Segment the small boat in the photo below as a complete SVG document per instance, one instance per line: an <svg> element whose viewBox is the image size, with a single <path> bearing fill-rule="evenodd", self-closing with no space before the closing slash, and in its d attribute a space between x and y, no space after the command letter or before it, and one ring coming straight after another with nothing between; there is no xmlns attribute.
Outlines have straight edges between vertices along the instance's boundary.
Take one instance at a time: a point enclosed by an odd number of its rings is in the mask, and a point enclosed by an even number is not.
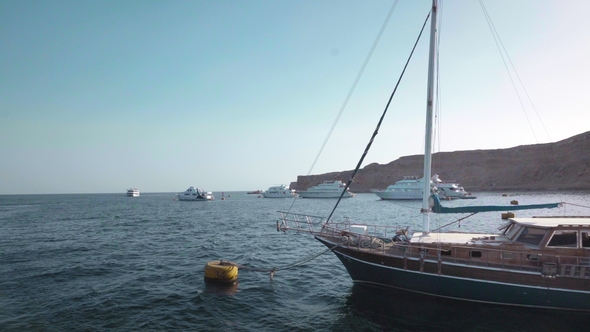
<svg viewBox="0 0 590 332"><path fill-rule="evenodd" d="M398 181L392 185L388 186L385 190L379 191L375 191L374 193L383 200L418 200L422 199L423 193L423 179L420 179L416 176L405 176L402 180Z"/></svg>
<svg viewBox="0 0 590 332"><path fill-rule="evenodd" d="M422 204L415 212L421 216L401 227L397 222L387 226L382 223L368 224L344 219L342 223L332 220L332 211L327 217L282 212L277 225L278 230L308 232L337 256L355 283L388 288L443 299L450 299L468 302L552 310L566 310L590 312L590 216L566 216L563 210L553 215L527 218L508 217L508 221L495 232L478 233L457 231L458 225L474 214L484 212L558 208L567 203L560 202L520 205L504 205L443 207L438 196L430 193L430 184L423 181ZM431 179L434 111L438 81L435 74L439 52L438 0L433 0L431 9L428 14L431 27L426 106L426 121L424 143L424 179ZM459 214L454 221L431 230L430 217L434 214ZM382 123L379 122L357 166L345 187L351 184ZM409 226L416 227L421 222L421 229L410 231ZM379 213L379 207L373 207L372 213ZM384 221L389 221L390 215L384 215ZM488 218L494 222L497 216ZM372 209L368 205L361 209Z"/></svg>
<svg viewBox="0 0 590 332"><path fill-rule="evenodd" d="M316 186L310 188L305 191L300 191L297 193L299 197L304 198L337 198L341 197L346 198L352 197L356 194L349 192L344 183L338 179L334 181L326 181ZM342 196L343 190L344 194Z"/></svg>
<svg viewBox="0 0 590 332"><path fill-rule="evenodd" d="M214 200L214 196L211 192L207 192L200 188L197 188L193 186L190 186L187 190L181 193L178 193L177 196L178 200L185 201L205 201Z"/></svg>
<svg viewBox="0 0 590 332"><path fill-rule="evenodd" d="M262 192L263 197L268 198L291 198L296 196L296 193L294 189L290 189L288 186L282 185L278 185L280 186L273 186L269 187L269 189Z"/></svg>
<svg viewBox="0 0 590 332"><path fill-rule="evenodd" d="M136 197L140 196L139 190L135 188L131 188L127 190L127 196L130 197Z"/></svg>
<svg viewBox="0 0 590 332"><path fill-rule="evenodd" d="M246 193L248 194L260 194L263 192L260 190L254 190L256 191L250 191Z"/></svg>
<svg viewBox="0 0 590 332"><path fill-rule="evenodd" d="M466 191L462 186L454 181L445 182L440 179L438 174L436 174L431 178L433 184L437 189L437 193L440 199L474 199L477 198L470 193Z"/></svg>

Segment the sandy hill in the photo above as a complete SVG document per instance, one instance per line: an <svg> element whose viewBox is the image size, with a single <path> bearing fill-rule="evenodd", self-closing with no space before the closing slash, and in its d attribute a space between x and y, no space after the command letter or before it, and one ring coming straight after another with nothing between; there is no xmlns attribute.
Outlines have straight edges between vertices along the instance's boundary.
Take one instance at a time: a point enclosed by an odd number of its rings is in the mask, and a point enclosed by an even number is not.
<svg viewBox="0 0 590 332"><path fill-rule="evenodd" d="M467 191L522 190L590 190L590 131L555 143L527 145L504 149L445 152L434 153L432 173L437 174L445 181L455 180L463 185ZM409 175L423 175L423 155L413 155L400 158L387 164L371 163L359 171L350 187L351 192L368 192L373 189L383 189ZM297 181L290 184L292 189L303 190L327 180L341 180L346 183L352 174L352 170L297 177Z"/></svg>

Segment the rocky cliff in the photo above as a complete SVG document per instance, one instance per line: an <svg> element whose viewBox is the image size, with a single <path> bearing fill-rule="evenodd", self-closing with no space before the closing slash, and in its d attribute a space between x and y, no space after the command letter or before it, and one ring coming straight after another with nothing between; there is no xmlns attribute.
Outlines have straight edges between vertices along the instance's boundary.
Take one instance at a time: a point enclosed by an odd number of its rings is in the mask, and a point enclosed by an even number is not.
<svg viewBox="0 0 590 332"><path fill-rule="evenodd" d="M453 180L462 184L467 191L524 190L590 190L590 131L555 143L519 146L505 149L446 152L434 153L432 161L432 174L439 174L441 179L448 182ZM408 175L423 176L423 154L402 157L387 164L369 164L359 171L350 187L350 191L359 193L377 189L383 189ZM297 177L297 181L290 184L292 189L303 190L327 180L341 180L346 183L352 174L352 170Z"/></svg>

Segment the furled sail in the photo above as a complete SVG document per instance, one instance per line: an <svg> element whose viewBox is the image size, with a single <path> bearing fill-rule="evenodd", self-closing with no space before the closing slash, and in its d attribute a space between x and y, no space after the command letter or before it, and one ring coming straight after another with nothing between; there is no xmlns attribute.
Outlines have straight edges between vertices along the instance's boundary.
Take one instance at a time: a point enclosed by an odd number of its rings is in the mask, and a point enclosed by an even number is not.
<svg viewBox="0 0 590 332"><path fill-rule="evenodd" d="M555 208L559 207L560 203L535 204L531 205L521 205L499 206L485 205L487 206L474 206L452 207L443 207L440 202L439 198L435 195L431 195L431 206L432 212L437 213L475 213L479 212L502 211L523 210L532 209Z"/></svg>

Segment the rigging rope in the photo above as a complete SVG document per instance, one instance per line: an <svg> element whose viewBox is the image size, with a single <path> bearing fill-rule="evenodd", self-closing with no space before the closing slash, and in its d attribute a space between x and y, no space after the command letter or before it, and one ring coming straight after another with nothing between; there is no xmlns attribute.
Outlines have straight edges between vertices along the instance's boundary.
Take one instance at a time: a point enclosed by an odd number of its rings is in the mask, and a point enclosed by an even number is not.
<svg viewBox="0 0 590 332"><path fill-rule="evenodd" d="M326 220L326 224L330 220L344 194L348 189L366 156L374 140L377 135L389 107L403 77L419 41L420 40L431 13L429 12L420 31L420 32L401 73L375 129L356 167L329 216ZM349 92L336 120L333 125L312 166L313 167L325 145L328 138L333 130L336 123L348 101L376 46L398 1L396 0L389 13L363 65ZM337 247L333 246L306 258L298 262L290 264L280 268L276 267L269 269L254 268L243 265L235 264L240 268L247 270L261 272L268 272L272 281L275 271L290 269L304 264L312 260Z"/></svg>
<svg viewBox="0 0 590 332"><path fill-rule="evenodd" d="M587 206L575 204L566 202L562 202L562 204L564 204L565 206L565 204L574 206L586 208L590 208L590 206Z"/></svg>
<svg viewBox="0 0 590 332"><path fill-rule="evenodd" d="M409 63L413 55L419 41L422 35L431 13L429 12L425 20L421 30L409 56L400 75L396 84L391 94L383 112L373 133L359 161L350 178L346 184L332 211L328 217L326 222L329 222L332 216L344 195L348 189L353 180L360 168L368 152L371 147L374 140L377 135L383 121L394 96L397 90L406 70Z"/></svg>
<svg viewBox="0 0 590 332"><path fill-rule="evenodd" d="M438 231L443 228L456 223L460 223L461 221L466 219L476 214L478 212L474 212L464 217L460 218L456 220L441 226L431 231L431 232L435 232ZM439 235L440 237L440 234ZM439 244L440 246L440 243Z"/></svg>
<svg viewBox="0 0 590 332"><path fill-rule="evenodd" d="M312 172L313 169L333 131L336 125L355 89L368 63L371 58L374 51L379 42L388 23L399 0L396 0L393 4L388 13L385 20L382 25L378 34L374 41L372 46L363 63L340 109L338 114L329 131L310 169L308 175Z"/></svg>
<svg viewBox="0 0 590 332"><path fill-rule="evenodd" d="M364 61L342 105L337 116L332 125L308 172L307 175L310 175L326 145L347 104L352 95L355 90L358 83L364 72L367 65L373 54L394 11L396 7L399 0L396 0L392 5L373 43L371 48ZM290 211L291 210L296 200L293 198L290 208L287 210Z"/></svg>
<svg viewBox="0 0 590 332"><path fill-rule="evenodd" d="M479 1L479 2L495 42L505 67L522 109L537 144L538 140L520 95L509 68L504 57L505 54L518 81L529 101L550 141L552 140L537 110L516 69L507 51L504 46L487 10L482 0Z"/></svg>

